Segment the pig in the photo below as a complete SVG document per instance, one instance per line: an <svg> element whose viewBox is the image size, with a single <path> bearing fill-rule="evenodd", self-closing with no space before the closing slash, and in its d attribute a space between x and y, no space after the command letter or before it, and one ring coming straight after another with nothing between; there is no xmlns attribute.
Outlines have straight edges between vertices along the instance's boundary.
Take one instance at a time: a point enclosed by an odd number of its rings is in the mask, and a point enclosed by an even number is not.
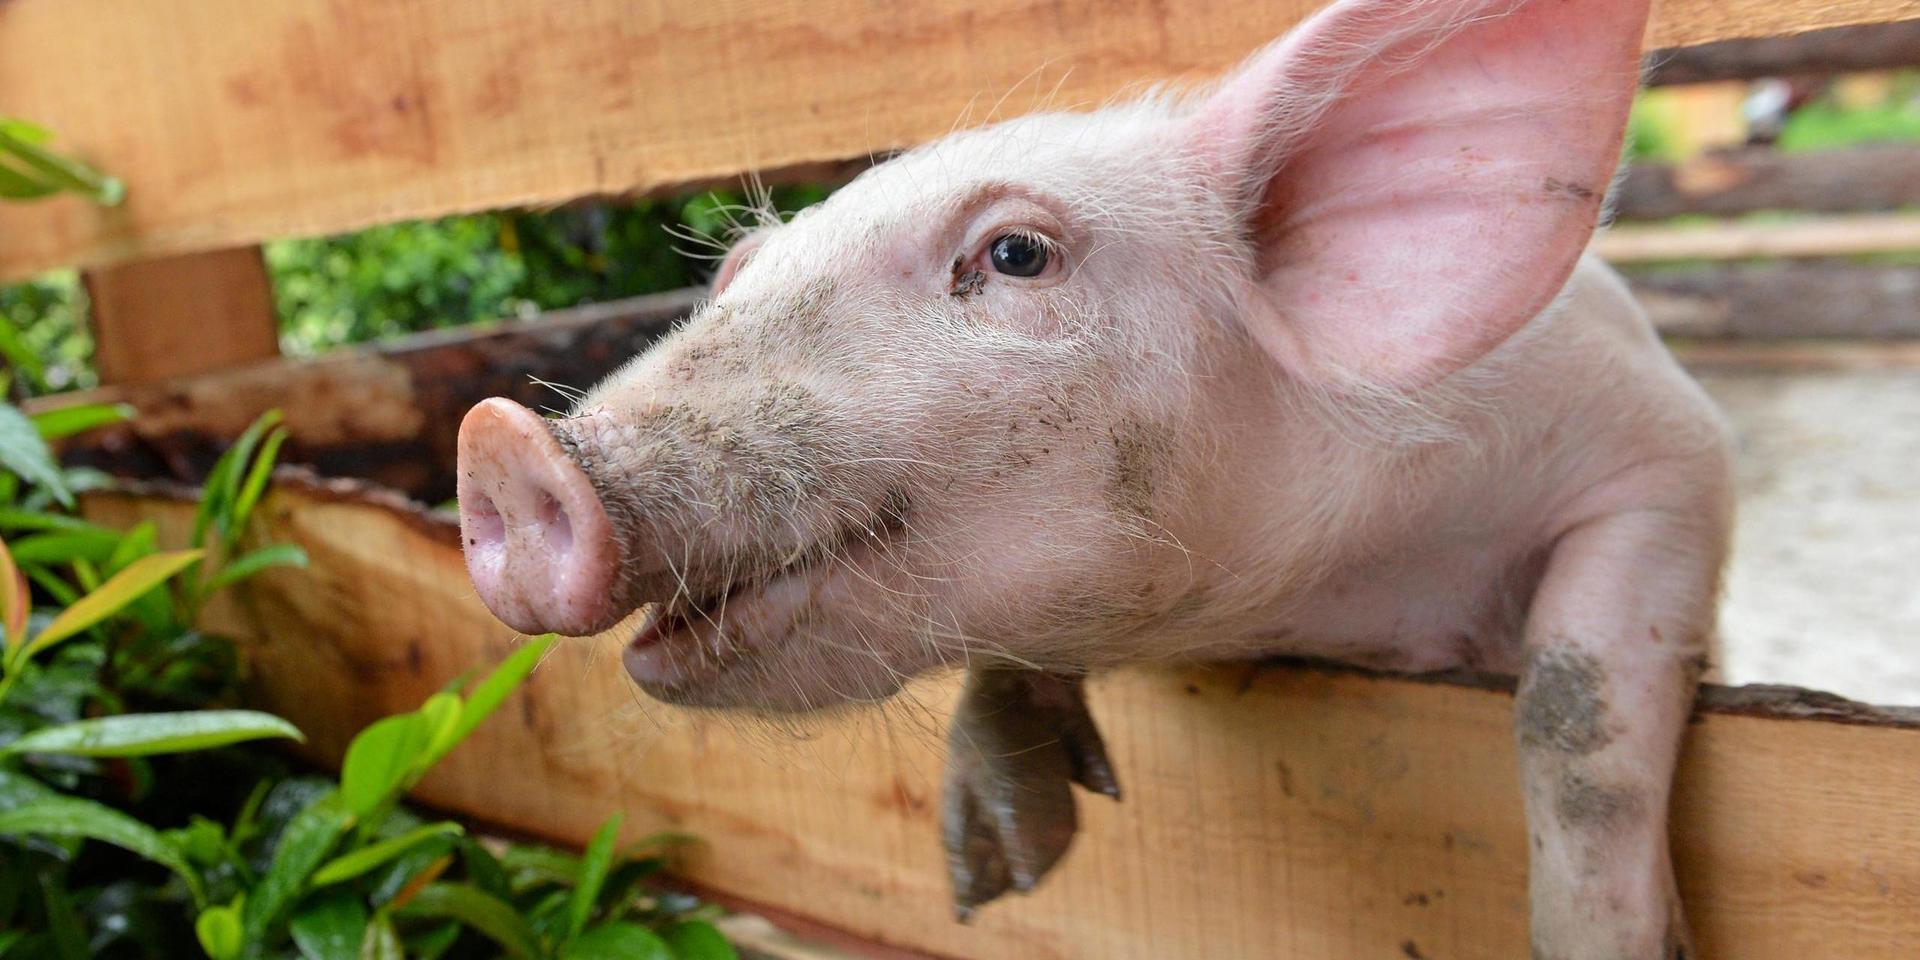
<svg viewBox="0 0 1920 960"><path fill-rule="evenodd" d="M649 695L672 704L776 713L886 700L913 676L960 665L967 677L951 730L942 823L957 912L1037 884L1075 834L1074 785L1117 798L1119 782L1081 692L1084 677L1125 664L1308 655L1397 672L1469 668L1518 674L1515 731L1530 844L1531 949L1538 960L1678 959L1691 954L1665 835L1671 777L1710 639L1730 520L1728 447L1715 409L1670 357L1619 278L1586 253L1618 163L1648 0L1349 0L1331 5L1203 91L1160 91L1093 111L1035 114L952 135L870 168L823 203L741 239L719 266L710 298L677 330L551 420L500 398L477 404L460 427L458 494L468 568L481 600L515 630L583 635L629 623L624 667Z"/></svg>

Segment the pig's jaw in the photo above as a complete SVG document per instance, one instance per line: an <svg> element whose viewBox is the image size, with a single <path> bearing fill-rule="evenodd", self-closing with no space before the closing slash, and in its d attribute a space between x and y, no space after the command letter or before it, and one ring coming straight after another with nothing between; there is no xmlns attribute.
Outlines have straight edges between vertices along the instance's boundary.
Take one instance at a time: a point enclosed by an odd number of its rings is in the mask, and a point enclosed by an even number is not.
<svg viewBox="0 0 1920 960"><path fill-rule="evenodd" d="M879 681L828 677L840 665L815 662L822 652L850 648L817 633L834 631L822 621L862 606L862 596L882 582L882 572L906 535L904 518L889 509L873 523L850 527L797 554L782 566L696 597L681 589L672 600L651 604L643 610L622 658L629 674L649 695L665 702L694 706L806 710L857 700L880 700L895 692L904 676L899 665L876 665ZM878 658L877 652L862 647L862 654Z"/></svg>

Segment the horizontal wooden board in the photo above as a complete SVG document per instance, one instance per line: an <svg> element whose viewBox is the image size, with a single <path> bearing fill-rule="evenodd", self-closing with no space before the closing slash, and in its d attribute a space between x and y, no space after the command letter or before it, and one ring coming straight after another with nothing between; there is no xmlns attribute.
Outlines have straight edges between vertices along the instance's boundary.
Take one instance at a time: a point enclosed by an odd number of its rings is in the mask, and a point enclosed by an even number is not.
<svg viewBox="0 0 1920 960"><path fill-rule="evenodd" d="M1920 337L1920 262L1909 265L1862 264L1839 261L1791 261L1747 264L1718 264L1665 269L1643 267L1626 273L1635 295L1664 333L1676 336L1754 341L1778 341L1811 338L1856 338L1883 340Z"/></svg>
<svg viewBox="0 0 1920 960"><path fill-rule="evenodd" d="M672 826L708 839L683 869L695 883L882 944L941 957L1151 960L1413 956L1497 960L1525 955L1524 831L1509 726L1511 695L1498 683L1424 682L1313 668L1237 666L1126 671L1094 682L1091 700L1128 793L1124 804L1083 798L1083 833L1059 870L1032 896L990 906L971 927L950 920L937 837L941 725L955 686L943 677L913 687L908 703L778 726L676 713L644 702L622 675L614 638L565 643L540 669L528 690L420 786L420 800L509 828L578 844L613 809L625 809L633 836ZM1920 933L1920 722L1911 711L1877 710L1801 691L1713 691L1685 746L1672 835L1702 957L1765 960L1909 957ZM352 732L378 716L410 708L456 675L500 658L516 640L481 609L465 579L453 527L443 519L371 500L345 486L284 481L264 505L265 535L302 544L314 559L311 572L272 571L212 609L213 627L247 638L255 704L295 720L317 757L336 760ZM190 524L190 507L160 494L93 495L87 512L108 523L152 519L174 540Z"/></svg>
<svg viewBox="0 0 1920 960"><path fill-rule="evenodd" d="M563 390L589 387L640 352L688 311L705 291L689 289L548 313L535 321L434 331L372 346L334 351L314 359L277 359L208 375L71 393L37 402L33 408L103 402L130 404L139 414L133 421L94 432L65 446L68 462L100 467L124 476L199 481L228 443L265 410L281 409L292 438L282 458L314 466L328 475L370 479L433 503L452 497L457 427L466 410L485 396L505 396L534 408L567 406Z"/></svg>
<svg viewBox="0 0 1920 960"><path fill-rule="evenodd" d="M922 141L953 127L1050 105L1078 108L1157 81L1193 82L1217 72L1304 17L1320 0L1007 0L879 5L853 0L637 4L616 0L415 0L405 3L345 3L323 0L12 0L0 4L0 99L6 111L54 126L59 143L127 181L128 201L106 211L72 198L0 207L0 280L55 266L91 265L494 207L561 202L586 195L641 191L866 155ZM1920 0L1664 0L1650 35L1651 46L1676 46L1845 25L1920 18Z"/></svg>
<svg viewBox="0 0 1920 960"><path fill-rule="evenodd" d="M1683 49L1658 51L1649 57L1646 82L1653 85L1683 84L1782 76L1816 76L1920 66L1920 23L1909 22L1891 26L1857 26L1832 28L1783 37L1759 37L1722 41Z"/></svg>
<svg viewBox="0 0 1920 960"><path fill-rule="evenodd" d="M1788 153L1765 147L1709 153L1678 164L1642 163L1630 165L1611 195L1613 209L1620 220L1658 220L1690 214L1731 216L1762 210L1844 213L1882 212L1920 206L1920 144L1890 143L1843 149ZM1916 58L1920 58L1920 38L1916 38Z"/></svg>
<svg viewBox="0 0 1920 960"><path fill-rule="evenodd" d="M1613 227L1594 238L1593 250L1616 265L1668 261L1731 260L1766 258L1817 258L1920 251L1920 212L1832 216L1775 222L1724 222L1676 227L1634 224Z"/></svg>

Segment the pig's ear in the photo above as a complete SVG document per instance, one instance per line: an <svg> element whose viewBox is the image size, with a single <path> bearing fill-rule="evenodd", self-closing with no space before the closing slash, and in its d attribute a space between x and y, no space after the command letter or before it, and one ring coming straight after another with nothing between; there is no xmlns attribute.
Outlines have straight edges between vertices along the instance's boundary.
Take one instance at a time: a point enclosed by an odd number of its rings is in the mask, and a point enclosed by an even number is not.
<svg viewBox="0 0 1920 960"><path fill-rule="evenodd" d="M1591 234L1616 163L1637 71L1648 0L1353 0L1336 5L1253 58L1196 107L1180 134L1243 214L1257 258L1251 331L1284 365L1314 379L1416 389L1475 361L1545 308L1564 285Z"/></svg>
<svg viewBox="0 0 1920 960"><path fill-rule="evenodd" d="M766 228L760 228L746 234L731 246L716 270L711 285L710 295L716 297L726 288L751 256L754 251L767 237L770 231Z"/></svg>

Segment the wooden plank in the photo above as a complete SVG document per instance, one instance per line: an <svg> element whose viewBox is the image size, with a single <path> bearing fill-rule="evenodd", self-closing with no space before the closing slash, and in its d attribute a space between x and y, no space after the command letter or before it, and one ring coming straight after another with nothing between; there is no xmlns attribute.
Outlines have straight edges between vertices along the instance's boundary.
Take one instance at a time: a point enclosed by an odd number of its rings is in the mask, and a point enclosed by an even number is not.
<svg viewBox="0 0 1920 960"><path fill-rule="evenodd" d="M1632 224L1613 227L1596 236L1592 249L1614 264L1696 260L1727 260L1784 257L1832 257L1920 250L1920 214L1895 213L1821 217L1774 223L1719 223L1678 227Z"/></svg>
<svg viewBox="0 0 1920 960"><path fill-rule="evenodd" d="M1884 339L1920 337L1920 262L1907 265L1860 264L1841 261L1789 261L1658 269L1642 267L1625 272L1635 295L1662 332L1674 336L1723 338L1758 341L1829 337Z"/></svg>
<svg viewBox="0 0 1920 960"><path fill-rule="evenodd" d="M56 125L62 145L126 180L128 202L106 211L69 198L0 209L0 279L55 266L88 265L495 207L564 201L585 195L657 190L739 173L861 157L932 138L955 125L1052 105L1078 108L1163 79L1187 84L1216 73L1295 23L1321 0L1163 0L1151 2L1001 0L883 5L847 0L636 5L618 0L417 0L407 3L351 4L320 0L12 0L0 6L0 86L9 112ZM1665 0L1648 38L1657 47L1920 17L1920 0Z"/></svg>
<svg viewBox="0 0 1920 960"><path fill-rule="evenodd" d="M1128 791L1124 804L1083 799L1083 833L1061 867L1033 896L991 906L971 927L950 920L937 837L941 723L956 687L946 678L921 683L892 708L776 724L680 713L644 702L622 674L615 637L566 643L540 669L524 698L504 711L419 788L420 800L511 828L578 844L611 809L625 809L633 836L668 827L694 831L710 841L684 867L691 881L884 944L944 957L1148 960L1421 956L1484 960L1525 956L1525 845L1510 733L1511 694L1497 683L1419 682L1320 669L1241 666L1126 671L1094 682L1091 701ZM1716 691L1688 733L1672 829L1683 890L1704 956L1764 960L1910 957L1920 924L1920 718L1805 693ZM372 502L345 486L284 482L262 508L269 537L301 543L314 559L311 572L272 571L212 610L213 627L248 639L255 704L293 718L319 758L337 759L351 732L380 715L410 708L455 675L503 656L515 637L485 614L468 586L450 521ZM161 495L92 496L89 515L120 525L150 517L172 541L190 525L190 505Z"/></svg>
<svg viewBox="0 0 1920 960"><path fill-rule="evenodd" d="M1787 36L1756 37L1716 42L1683 49L1658 50L1648 56L1647 84L1666 85L1752 79L1777 76L1828 75L1850 72L1884 70L1920 66L1920 22L1830 28Z"/></svg>
<svg viewBox="0 0 1920 960"><path fill-rule="evenodd" d="M140 384L213 372L278 356L277 320L270 282L259 247L244 247L129 262L84 273L95 344L95 362L103 384Z"/></svg>
<svg viewBox="0 0 1920 960"><path fill-rule="evenodd" d="M1679 164L1639 163L1630 166L1612 194L1613 209L1619 220L1657 220L1691 214L1731 216L1762 210L1792 210L1821 213L1885 212L1920 204L1920 144L1881 144L1847 149L1786 153L1764 148L1709 153Z"/></svg>
<svg viewBox="0 0 1920 960"><path fill-rule="evenodd" d="M129 403L137 411L136 419L67 443L67 462L99 467L124 476L163 477L198 482L225 446L263 411L281 409L291 436L282 459L314 466L329 475L367 478L433 503L452 497L457 426L468 407L486 396L507 396L529 406L566 406L560 394L547 384L586 388L631 359L687 312L705 291L689 289L550 313L535 321L431 332L376 346L334 351L315 359L281 359L205 376L71 393L37 401L31 409L97 402Z"/></svg>

